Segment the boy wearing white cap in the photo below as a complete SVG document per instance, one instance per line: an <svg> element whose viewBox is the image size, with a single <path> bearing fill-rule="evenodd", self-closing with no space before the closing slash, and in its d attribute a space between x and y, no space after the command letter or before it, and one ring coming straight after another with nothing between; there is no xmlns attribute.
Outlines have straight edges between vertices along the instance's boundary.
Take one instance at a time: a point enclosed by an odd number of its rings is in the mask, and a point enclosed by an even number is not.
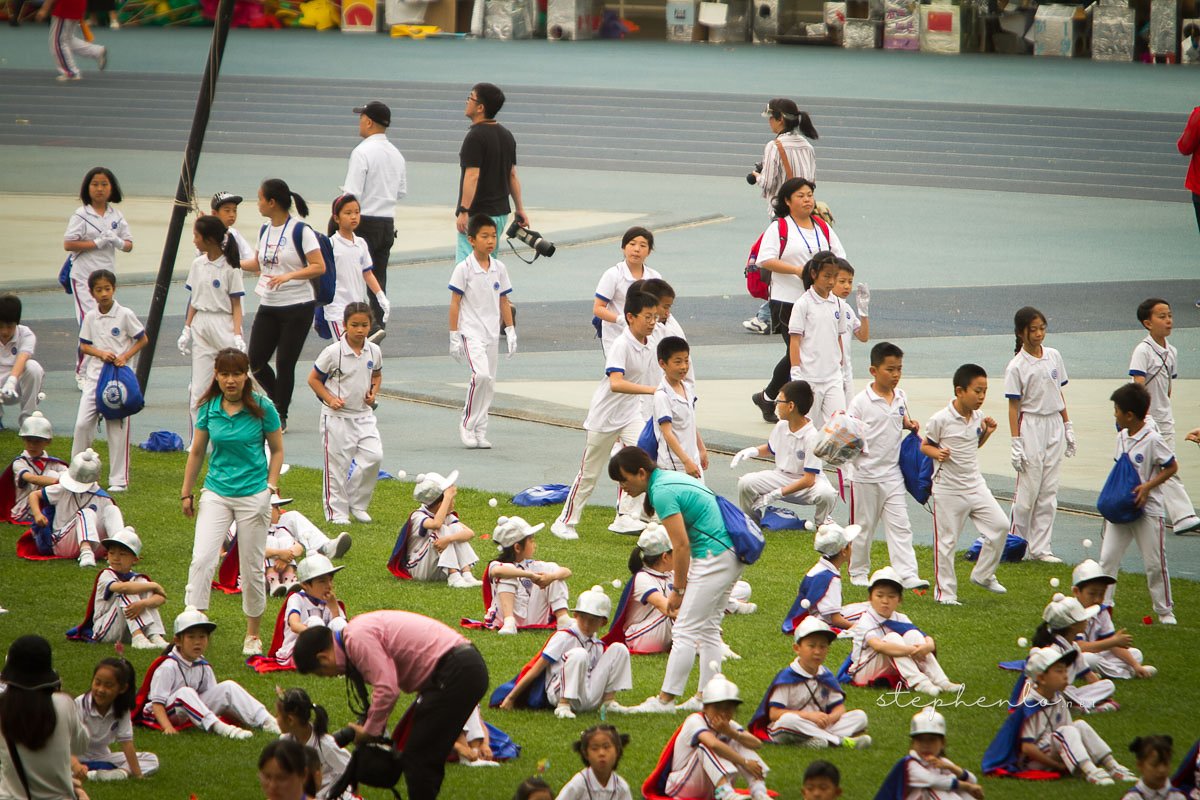
<svg viewBox="0 0 1200 800"><path fill-rule="evenodd" d="M852 554L862 530L861 526L851 525L844 528L834 523L827 523L819 528L814 539L814 548L821 555L816 564L810 568L801 582L797 596L782 625L783 632L791 634L805 618L814 617L830 625L846 630L851 629L862 612L864 604L855 604L849 616L845 616L842 599L841 568L852 558Z"/></svg>
<svg viewBox="0 0 1200 800"><path fill-rule="evenodd" d="M67 471L60 474L58 483L45 487L29 496L39 550L46 555L52 554L65 558L77 558L80 567L86 568L95 567L97 554L104 554L100 541L111 531L115 532L125 527L121 511L107 494L101 490L97 482L101 469L100 457L89 448L73 457Z"/></svg>
<svg viewBox="0 0 1200 800"><path fill-rule="evenodd" d="M930 706L914 715L910 723L911 749L892 769L875 797L879 800L979 800L985 795L974 774L948 759L945 754L946 734L947 730L945 718Z"/></svg>
<svg viewBox="0 0 1200 800"><path fill-rule="evenodd" d="M475 537L474 531L461 521L455 509L458 471L453 469L447 477L431 472L418 475L413 495L422 505L410 515L408 522L406 569L417 581L445 580L451 588L471 588L483 585L472 573L472 566L480 560L469 542Z"/></svg>
<svg viewBox="0 0 1200 800"><path fill-rule="evenodd" d="M832 672L824 664L831 644L838 636L824 621L814 616L808 616L795 629L793 650L797 658L775 676L749 726L749 731L762 740L782 744L797 744L814 749L843 746L851 749L869 747L872 741L870 736L864 734L868 723L866 712L861 710L846 711L845 695Z"/></svg>
<svg viewBox="0 0 1200 800"><path fill-rule="evenodd" d="M29 495L41 488L57 483L59 474L68 468L66 463L46 453L46 449L53 437L53 430L50 421L39 411L35 411L20 424L19 435L25 446L23 452L14 459L2 480L7 480L7 476L11 476L13 487L11 510L7 511L9 520L17 524L33 521L29 506ZM6 511L0 507L0 513Z"/></svg>
<svg viewBox="0 0 1200 800"><path fill-rule="evenodd" d="M1066 697L1086 713L1117 710L1119 706L1110 699L1116 689L1112 680L1101 678L1087 666L1079 647L1078 638L1082 636L1088 623L1097 616L1100 607L1096 605L1085 608L1078 599L1056 593L1043 611L1043 623L1036 632L1033 641L1035 647L1052 647L1062 652L1075 651L1080 655L1067 666L1069 681L1068 685L1063 691ZM1028 697L1033 687L1027 683L1023 695ZM1083 685L1076 686L1076 681L1083 681Z"/></svg>
<svg viewBox="0 0 1200 800"><path fill-rule="evenodd" d="M345 567L339 566L335 567L326 556L318 554L306 557L300 564L296 574L302 588L289 594L283 612L285 616L282 642L274 654L280 665L292 667L292 654L298 635L313 625L324 625L336 631L344 627L347 621L346 614L335 594L334 587L334 575Z"/></svg>
<svg viewBox="0 0 1200 800"><path fill-rule="evenodd" d="M89 605L91 616L90 641L110 643L129 641L134 649L162 649L169 643L163 638L165 630L158 608L166 602L165 589L158 583L150 580L147 575L134 571L142 550L142 542L133 528L127 527L106 536L100 543L107 551L108 566L98 574ZM86 619L81 631L85 632L89 626Z"/></svg>
<svg viewBox="0 0 1200 800"><path fill-rule="evenodd" d="M1087 608L1095 606L1100 610L1088 622L1082 636L1075 644L1083 654L1085 666L1111 679L1151 678L1158 672L1154 666L1145 665L1142 650L1132 647L1133 638L1124 628L1116 630L1112 617L1112 605L1103 602L1108 586L1116 583L1116 578L1105 573L1097 562L1089 558L1075 567L1072 574L1074 598Z"/></svg>
<svg viewBox="0 0 1200 800"><path fill-rule="evenodd" d="M667 743L654 770L646 781L646 787L652 788L657 796L706 800L729 800L737 796L733 784L740 777L749 785L751 800L766 800L769 794L764 780L770 769L756 752L763 743L732 718L742 702L738 687L718 672L703 688L704 709L689 715Z"/></svg>
<svg viewBox="0 0 1200 800"><path fill-rule="evenodd" d="M910 690L934 696L943 691L954 693L961 691L962 684L951 682L935 657L936 642L913 624L907 616L896 610L901 602L904 590L898 573L891 566L878 569L870 578L868 607L851 630L853 645L849 670L852 682L855 686L869 686L879 682L904 686Z"/></svg>
<svg viewBox="0 0 1200 800"><path fill-rule="evenodd" d="M541 651L539 660L524 673L501 704L501 708L512 709L515 701L542 672L546 670L545 691L549 703L555 706L555 716L562 719L574 719L577 713L602 709L612 712L625 711L614 699L616 692L630 689L632 685L630 654L625 644L615 643L607 647L596 634L607 624L612 609L611 602L600 586L594 586L589 590L581 593L573 609L574 621L552 635Z"/></svg>
<svg viewBox="0 0 1200 800"><path fill-rule="evenodd" d="M519 516L507 517L501 516L493 532L493 540L501 553L488 567L485 574L485 602L489 593L491 601L484 620L486 627L499 628L499 634L516 634L520 627L543 626L557 618L559 628L569 626L567 579L572 575L570 570L555 563L535 560L536 544L535 534L545 527L543 522L533 526Z"/></svg>

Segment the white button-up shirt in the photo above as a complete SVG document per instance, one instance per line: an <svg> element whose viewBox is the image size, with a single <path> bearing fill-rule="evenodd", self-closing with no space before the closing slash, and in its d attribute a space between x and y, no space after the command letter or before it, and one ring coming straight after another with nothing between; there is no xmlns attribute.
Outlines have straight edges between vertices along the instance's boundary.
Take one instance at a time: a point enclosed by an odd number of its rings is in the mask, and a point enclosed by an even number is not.
<svg viewBox="0 0 1200 800"><path fill-rule="evenodd" d="M358 198L363 216L394 218L396 202L407 195L406 165L405 160L399 150L389 142L385 134L379 133L365 138L351 153L347 175L342 188L343 193L352 194Z"/></svg>

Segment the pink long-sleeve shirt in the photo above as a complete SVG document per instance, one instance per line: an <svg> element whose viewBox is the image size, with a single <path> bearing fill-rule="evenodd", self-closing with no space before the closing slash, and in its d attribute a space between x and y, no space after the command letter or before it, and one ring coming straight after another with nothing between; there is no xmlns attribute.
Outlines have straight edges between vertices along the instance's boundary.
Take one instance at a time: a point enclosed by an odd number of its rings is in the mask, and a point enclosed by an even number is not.
<svg viewBox="0 0 1200 800"><path fill-rule="evenodd" d="M419 614L402 611L383 610L362 614L351 619L342 634L342 647L334 647L338 666L344 666L348 657L371 688L371 702L364 727L371 735L384 735L389 717L401 692L416 693L430 681L438 661L449 651L468 642L461 634L440 622Z"/></svg>

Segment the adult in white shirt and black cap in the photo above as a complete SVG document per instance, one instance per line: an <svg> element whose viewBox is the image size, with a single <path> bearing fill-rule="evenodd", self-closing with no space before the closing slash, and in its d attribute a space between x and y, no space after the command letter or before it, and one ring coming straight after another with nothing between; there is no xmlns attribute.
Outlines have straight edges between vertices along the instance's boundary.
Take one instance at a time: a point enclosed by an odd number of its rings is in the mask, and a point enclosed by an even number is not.
<svg viewBox="0 0 1200 800"><path fill-rule="evenodd" d="M359 117L359 135L363 140L351 153L346 179L341 189L344 193L354 195L359 200L361 211L360 223L356 233L368 242L372 264L372 271L384 293L387 288L387 269L391 247L396 237L394 221L396 203L407 195L406 163L400 151L387 139L386 132L391 123L391 110L384 102L372 101L353 110ZM375 297L368 295L368 301L372 308L374 324L383 327L381 310Z"/></svg>

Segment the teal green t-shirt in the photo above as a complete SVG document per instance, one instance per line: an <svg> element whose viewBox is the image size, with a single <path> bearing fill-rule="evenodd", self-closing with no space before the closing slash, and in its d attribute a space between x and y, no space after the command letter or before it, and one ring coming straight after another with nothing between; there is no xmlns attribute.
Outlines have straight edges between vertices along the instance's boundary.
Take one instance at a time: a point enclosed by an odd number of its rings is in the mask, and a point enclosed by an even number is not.
<svg viewBox="0 0 1200 800"><path fill-rule="evenodd" d="M661 520L678 513L682 516L688 535L692 558L706 558L734 548L732 540L725 528L722 516L714 493L698 480L684 473L661 469L656 469L651 475L647 491L655 511Z"/></svg>
<svg viewBox="0 0 1200 800"><path fill-rule="evenodd" d="M267 488L268 464L264 446L266 434L280 429L281 425L277 410L270 399L254 392L254 399L265 412L262 419L257 418L244 408L231 418L222 408L222 399L219 395L197 409L196 429L207 431L212 447L204 488L224 497L242 497L257 494Z"/></svg>

